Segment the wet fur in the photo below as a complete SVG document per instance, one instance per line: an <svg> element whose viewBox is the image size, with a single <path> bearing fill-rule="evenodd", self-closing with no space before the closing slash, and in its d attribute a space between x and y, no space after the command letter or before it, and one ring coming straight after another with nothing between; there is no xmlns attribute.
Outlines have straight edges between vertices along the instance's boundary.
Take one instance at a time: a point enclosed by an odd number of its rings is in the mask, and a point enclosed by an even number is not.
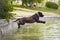
<svg viewBox="0 0 60 40"><path fill-rule="evenodd" d="M41 12L37 12L37 13L29 17L18 18L16 21L18 21L17 25L18 23L18 28L20 28L20 25L24 25L26 23L35 23L33 22L41 23L45 23L45 21L41 21L40 22L39 17L44 17L44 16Z"/></svg>

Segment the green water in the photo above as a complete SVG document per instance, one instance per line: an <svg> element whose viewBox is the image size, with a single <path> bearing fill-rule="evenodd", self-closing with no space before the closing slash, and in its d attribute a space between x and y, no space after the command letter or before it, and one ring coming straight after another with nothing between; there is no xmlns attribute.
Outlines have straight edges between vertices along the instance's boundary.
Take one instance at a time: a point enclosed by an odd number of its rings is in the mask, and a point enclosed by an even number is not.
<svg viewBox="0 0 60 40"><path fill-rule="evenodd" d="M60 34L60 21L58 20L59 21L55 20L57 21L50 21L45 23L47 24L37 23L30 24L26 24L22 26L21 27L21 28L17 30L14 34L9 37L8 36L8 40L54 40L55 38L56 36L56 38L59 37L60 37L60 36L57 35Z"/></svg>

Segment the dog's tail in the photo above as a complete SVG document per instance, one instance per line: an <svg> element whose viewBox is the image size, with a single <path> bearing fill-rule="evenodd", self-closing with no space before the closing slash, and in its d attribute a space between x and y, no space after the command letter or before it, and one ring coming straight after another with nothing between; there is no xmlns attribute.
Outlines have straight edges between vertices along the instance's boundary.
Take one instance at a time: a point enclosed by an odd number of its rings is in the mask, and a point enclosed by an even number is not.
<svg viewBox="0 0 60 40"><path fill-rule="evenodd" d="M16 20L12 22L16 22L20 20L21 19L16 19Z"/></svg>

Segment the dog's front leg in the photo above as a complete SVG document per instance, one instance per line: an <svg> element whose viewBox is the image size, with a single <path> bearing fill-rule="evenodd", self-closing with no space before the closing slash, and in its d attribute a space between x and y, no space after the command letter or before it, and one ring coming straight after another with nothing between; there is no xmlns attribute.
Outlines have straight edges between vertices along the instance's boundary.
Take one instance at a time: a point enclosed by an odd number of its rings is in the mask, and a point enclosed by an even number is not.
<svg viewBox="0 0 60 40"><path fill-rule="evenodd" d="M43 21L38 20L38 21L35 22L39 23L45 23L47 22Z"/></svg>
<svg viewBox="0 0 60 40"><path fill-rule="evenodd" d="M20 23L18 23L18 30L20 27Z"/></svg>

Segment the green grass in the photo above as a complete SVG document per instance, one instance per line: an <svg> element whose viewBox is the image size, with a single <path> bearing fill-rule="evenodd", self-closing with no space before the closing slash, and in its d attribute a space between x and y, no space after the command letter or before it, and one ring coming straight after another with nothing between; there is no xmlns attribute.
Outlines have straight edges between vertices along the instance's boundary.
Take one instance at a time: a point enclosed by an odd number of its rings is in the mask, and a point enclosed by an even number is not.
<svg viewBox="0 0 60 40"><path fill-rule="evenodd" d="M31 8L19 5L12 5L15 7L26 8L27 9L34 10L46 12L51 12L56 14L60 14L60 11L53 9L45 7L41 7L35 8Z"/></svg>
<svg viewBox="0 0 60 40"><path fill-rule="evenodd" d="M60 4L59 7L60 9Z"/></svg>

